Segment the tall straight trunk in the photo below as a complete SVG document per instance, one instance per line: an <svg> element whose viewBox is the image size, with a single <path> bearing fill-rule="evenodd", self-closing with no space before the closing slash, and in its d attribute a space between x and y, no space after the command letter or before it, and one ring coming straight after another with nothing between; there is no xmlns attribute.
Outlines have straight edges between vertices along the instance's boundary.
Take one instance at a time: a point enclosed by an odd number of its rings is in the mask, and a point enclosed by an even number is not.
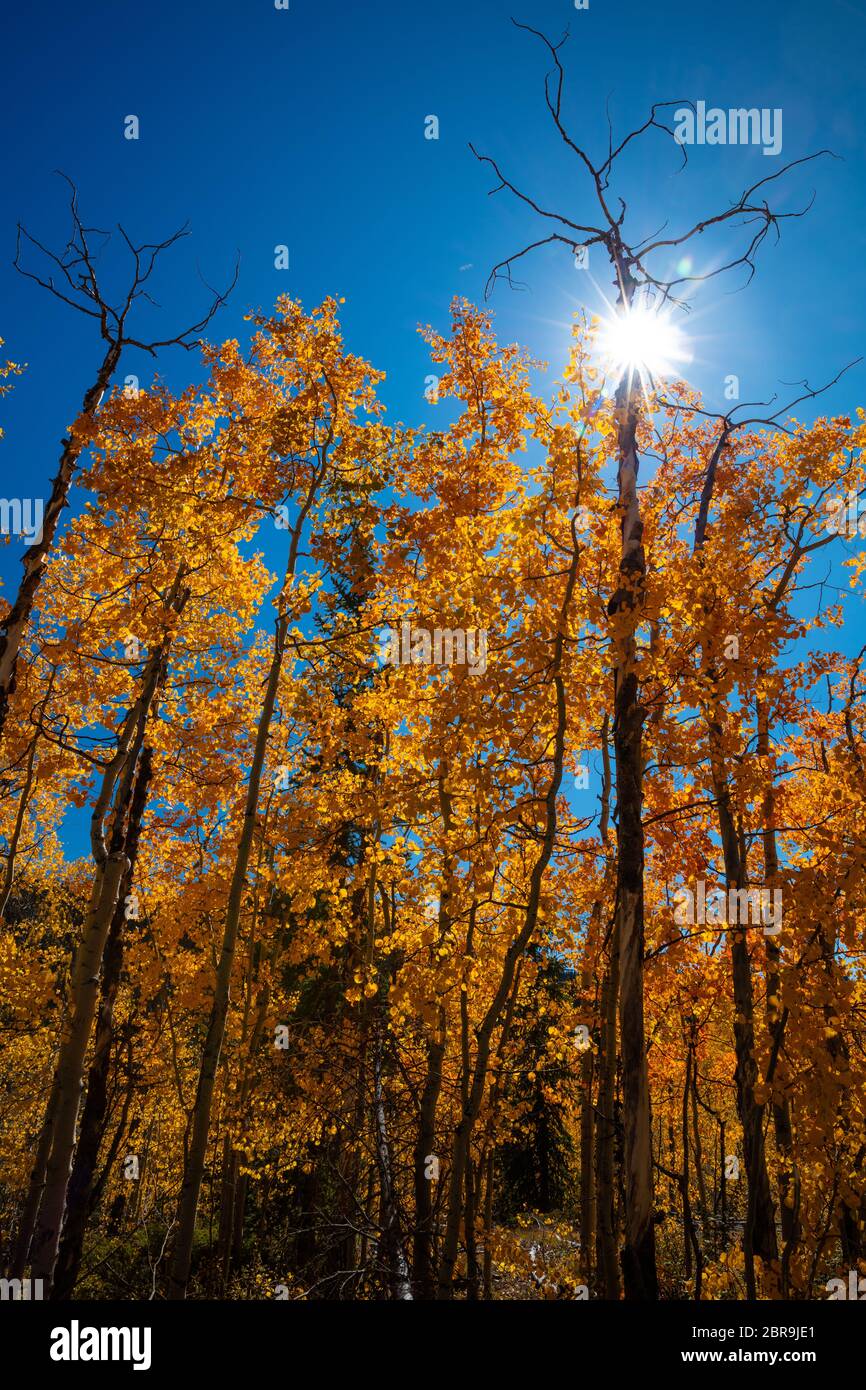
<svg viewBox="0 0 866 1390"><path fill-rule="evenodd" d="M148 722L165 670L171 638L167 635L150 656L144 670L139 698L129 711L121 729L116 752L105 771L91 820L91 844L96 867L89 906L74 962L70 987L70 1016L61 1044L57 1070L58 1090L51 1151L33 1248L33 1273L51 1288L60 1242L75 1145L86 1058L96 1012L103 955L128 864L125 845L136 770ZM168 600L168 606L179 616L190 594L183 586L184 568L177 573ZM109 816L111 828L106 842L105 827Z"/></svg>
<svg viewBox="0 0 866 1390"><path fill-rule="evenodd" d="M473 1163L470 1139L466 1154L464 1178L464 1205L463 1222L467 1264L467 1299L478 1299L478 1280L473 1179ZM469 1105L469 1082L471 1061L470 1048L470 1026L468 1000L468 986L464 977L464 987L460 993L461 1086L462 1103L465 1111ZM464 973L468 975L475 957L475 931L477 908L474 899L470 908L464 956Z"/></svg>
<svg viewBox="0 0 866 1390"><path fill-rule="evenodd" d="M238 1263L242 1249L245 1205L248 1186L247 1174L241 1172L243 1153L234 1143L229 1129L224 1142L223 1152L219 1236L220 1296L225 1297L232 1267ZM241 1076L237 1091L237 1102L233 1112L238 1119L244 1116L251 1086L253 1060L262 1037L270 1000L270 971L278 954L280 937L275 933L270 950L263 959L264 974L255 1001L255 1012L250 1022L253 984L258 982L255 960L257 939L254 926L249 933L248 986L242 1029L242 1040L247 1046L241 1065Z"/></svg>
<svg viewBox="0 0 866 1390"><path fill-rule="evenodd" d="M620 966L620 1040L622 1067L625 1239L622 1255L624 1290L627 1299L655 1299L657 1295L651 1154L651 1121L644 1018L644 973L643 830L641 820L641 779L642 775L641 726L643 715L637 703L637 679L631 671L621 681L617 693L614 739L616 750L618 822L618 858L617 863Z"/></svg>
<svg viewBox="0 0 866 1390"><path fill-rule="evenodd" d="M589 1279L595 1236L594 1134L593 1088L594 1082L594 1058L592 1049L588 1047L581 1058L580 1166L580 1223L581 1267L584 1278Z"/></svg>
<svg viewBox="0 0 866 1390"><path fill-rule="evenodd" d="M22 561L24 573L15 601L0 626L0 739L3 732L11 695L14 691L18 658L34 607L37 593L54 540L61 513L66 506L77 463L84 446L83 442L73 429L69 438L63 439L58 471L52 483L51 493L44 510L40 539L25 552ZM120 359L121 343L110 342L95 379L83 397L80 419L92 420L99 407Z"/></svg>
<svg viewBox="0 0 866 1390"><path fill-rule="evenodd" d="M278 599L274 644L262 709L259 717L241 827L230 886L221 949L193 1109L191 1134L177 1210L177 1230L171 1267L169 1297L174 1300L185 1299L190 1272L199 1197L205 1167L216 1078L225 1035L238 931L246 887L246 878L253 845L267 746L282 671L290 618L288 592L295 575L302 530L318 489L324 469L324 463L315 471L292 534L284 581Z"/></svg>
<svg viewBox="0 0 866 1390"><path fill-rule="evenodd" d="M818 928L819 947L828 987L822 1011L825 1022L825 1047L837 1077L836 1125L843 1135L850 1136L852 1131L852 1111L857 1112L851 1103L850 1048L840 1028L836 955L836 928L821 921ZM863 1235L859 1222L860 1210L851 1208L842 1197L836 1197L836 1216L843 1257L854 1266L861 1260L863 1249ZM866 1147L861 1142L854 1160L853 1171L849 1176L855 1180L866 1153Z"/></svg>
<svg viewBox="0 0 866 1390"><path fill-rule="evenodd" d="M344 1235L332 1245L327 1257L327 1271L335 1276L340 1272L359 1268L359 1237L355 1218L363 1176L362 1156L357 1145L352 1145L340 1159L339 1170L342 1193L337 1218ZM369 1113L368 1096L368 1076L372 1070L373 1113L374 1129L377 1117L375 1107L375 1011L378 1006L376 998L363 997L357 1007L357 1052L352 1064L354 1101L350 1133L363 1137ZM376 919L377 869L374 861L370 867L366 883L358 894L358 931L351 971L359 966L366 981L373 980L376 937ZM375 821L370 840L378 844L380 829ZM332 1297L339 1299L335 1280Z"/></svg>
<svg viewBox="0 0 866 1390"><path fill-rule="evenodd" d="M231 1269L234 1214L239 1168L239 1154L233 1145L230 1131L226 1132L223 1142L221 1173L218 1234L219 1296L225 1298Z"/></svg>
<svg viewBox="0 0 866 1390"><path fill-rule="evenodd" d="M618 1301L621 1293L620 1267L617 1252L617 1224L614 1177L614 1149L616 1133L614 1113L617 1061L617 1025L619 990L619 955L616 910L610 921L607 965L602 977L599 1002L598 1061L593 1065L598 1074L597 1106L595 1112L593 1183L595 1226L594 1236L597 1280L604 1298ZM610 749L610 715L605 711L601 731L601 745L603 773L600 800L599 834L602 850L606 852L608 844L612 780ZM610 858L604 860L603 887L592 913L600 917L600 902L606 901L613 884ZM585 1252L583 1264L587 1279L591 1270L592 1244Z"/></svg>
<svg viewBox="0 0 866 1390"><path fill-rule="evenodd" d="M691 1220L689 1187L690 1181L690 1139L688 1127L688 1103L691 1080L691 1054L687 1051L686 1064L686 1073L682 1095L681 1112L682 1172L681 1195L683 1214L684 1252L684 1270L686 1279L690 1279L692 1272L692 1244L689 1233L689 1225Z"/></svg>
<svg viewBox="0 0 866 1390"><path fill-rule="evenodd" d="M772 1107L776 1149L779 1162L778 1182L782 1237L784 1244L782 1271L782 1292L787 1295L788 1273L793 1248L799 1237L796 1209L796 1194L800 1189L794 1156L793 1131L790 1102L787 1094L778 1094L774 1085ZM767 1023L771 1045L779 1051L783 1026L780 993L781 948L775 938L766 936L766 975ZM779 868L775 826L775 797L772 771L768 769L762 804L762 836L765 889L771 893L778 885ZM757 755L765 759L770 757L769 719L766 703L757 700Z"/></svg>
<svg viewBox="0 0 866 1390"><path fill-rule="evenodd" d="M690 1189L691 1159L689 1129L689 1109L692 1087L694 1055L690 1046L687 1050L687 1061L682 1100L682 1143L683 1157L681 1190L684 1228L685 1257L685 1270L687 1279L691 1271L691 1253L693 1249L695 1262L695 1285L694 1296L696 1301L700 1301L703 1266L703 1253L695 1226L691 1205Z"/></svg>
<svg viewBox="0 0 866 1390"><path fill-rule="evenodd" d="M192 1119L192 1130L178 1206L176 1238L170 1278L170 1298L185 1299L189 1277L198 1203L204 1171L211 1124L211 1115L217 1072L226 1028L237 937L246 884L246 877L252 846L267 744L282 666L289 620L285 608L277 620L274 648L262 711L260 715L246 798L243 822L230 886L224 931L206 1037L203 1049Z"/></svg>
<svg viewBox="0 0 866 1390"><path fill-rule="evenodd" d="M646 568L637 481L639 464L636 443L640 390L639 375L630 371L622 378L616 393L618 444L618 500L621 513L621 548L618 589L607 606L612 620L612 649L614 676L614 740L617 802L617 908L620 960L620 1025L622 1066L625 1239L621 1258L626 1299L655 1299L658 1293L655 1254L651 1118L644 1019L644 838L642 818L644 762L642 744L645 711L639 696L637 629L642 605ZM635 287L625 263L617 263L623 311L630 311Z"/></svg>
<svg viewBox="0 0 866 1390"><path fill-rule="evenodd" d="M444 1008L439 1004L438 1032L427 1042L425 1079L420 1101L418 1131L413 1157L415 1216L413 1239L413 1281L417 1298L431 1301L435 1296L435 1273L433 1263L433 1208L431 1180L427 1175L427 1161L433 1154L435 1139L436 1111L442 1084L442 1069L446 1045L446 1017Z"/></svg>
<svg viewBox="0 0 866 1390"><path fill-rule="evenodd" d="M470 1154L466 1165L465 1186L464 1225L467 1262L467 1300L478 1301L480 1289L476 1231L476 1167Z"/></svg>
<svg viewBox="0 0 866 1390"><path fill-rule="evenodd" d="M413 1297L408 1263L405 1252L394 1183L391 1150L387 1132L384 1097L382 1083L382 1032L381 1021L377 1021L374 1068L374 1108L377 1164L379 1173L381 1221L382 1230L380 1244L388 1278L391 1298L402 1301L411 1301Z"/></svg>
<svg viewBox="0 0 866 1390"><path fill-rule="evenodd" d="M763 1107L756 1102L755 1090L758 1074L755 1052L754 1007L750 955L745 928L738 924L728 924L734 1006L735 1080L738 1113L742 1127L748 1198L744 1245L747 1298L756 1298L755 1256L767 1267L778 1259L774 1204L767 1169L763 1129ZM747 867L735 826L729 777L725 760L722 720L718 697L714 693L713 654L701 645L701 669L708 679L709 696L705 716L713 790L725 869L726 891L746 887ZM705 562L704 547L718 464L728 443L730 428L726 422L709 458L696 521L694 553L701 568Z"/></svg>
<svg viewBox="0 0 866 1390"><path fill-rule="evenodd" d="M710 1227L709 1206L703 1162L703 1149L700 1131L698 1107L697 1074L697 1039L695 1030L693 1025L688 1044L691 1057L691 1075L690 1096L695 1162L695 1172L698 1189L699 1207L703 1237L703 1241L705 1248L710 1238Z"/></svg>
<svg viewBox="0 0 866 1390"><path fill-rule="evenodd" d="M223 1270L223 1288L227 1287L228 1279L232 1266L237 1267L241 1259L243 1247L244 1226L247 1196L249 1189L249 1173L241 1170L242 1151L235 1149L231 1180L230 1241L226 1252L227 1262ZM267 1001L261 1010L261 1023L251 1041L250 1057L261 1035L267 1009ZM241 1099L242 1112L249 1093L250 1072L244 1077L244 1087Z"/></svg>
<svg viewBox="0 0 866 1390"><path fill-rule="evenodd" d="M71 983L72 999L71 1016L58 1065L58 1096L53 1138L38 1224L33 1246L33 1274L51 1285L60 1242L68 1184L70 1179L86 1054L95 1016L104 947L117 901L126 863L122 849L112 852L97 873Z"/></svg>
<svg viewBox="0 0 866 1390"><path fill-rule="evenodd" d="M428 1175L428 1159L434 1155L437 1108L442 1085L442 1072L447 1043L447 1014L441 999L436 1000L437 1019L435 1031L427 1040L425 1078L420 1099L418 1131L413 1156L415 1215L413 1242L413 1279L417 1298L431 1301L436 1295L436 1275L433 1250L434 1220L432 1180ZM447 788L448 760L440 760L437 779L438 798L443 827L444 845L436 940L429 945L428 958L431 968L435 967L437 955L451 928L451 904L454 892L454 858L449 847L452 825L451 797ZM465 1013L465 995L461 995L461 1009Z"/></svg>
<svg viewBox="0 0 866 1390"><path fill-rule="evenodd" d="M734 1006L735 1080L738 1113L742 1127L748 1198L744 1245L747 1298L754 1299L757 1293L754 1260L758 1256L766 1268L778 1259L775 1213L767 1168L763 1129L763 1108L755 1099L758 1070L755 1049L754 1003L750 956L745 925L729 924L728 933L730 944ZM725 867L726 889L743 889L746 885L746 867L742 859L733 814L728 776L721 751L722 735L717 716L713 712L708 721L712 778Z"/></svg>
<svg viewBox="0 0 866 1390"><path fill-rule="evenodd" d="M580 1082L581 1087L580 1128L580 1224L581 1268L584 1279L588 1280L591 1275L592 1253L595 1241L595 1215L594 1110L593 1106L595 1059L593 1048L588 1047L581 1056ZM596 968L601 915L601 903L597 901L591 911L581 975L581 991L583 1006L588 1016L590 992ZM597 997L592 1008L597 1009Z"/></svg>
<svg viewBox="0 0 866 1390"><path fill-rule="evenodd" d="M18 1229L9 1272L10 1278L22 1278L28 1262L45 1184L46 1172L51 1150L59 1092L59 1078L55 1070L29 1178L27 1194Z"/></svg>
<svg viewBox="0 0 866 1390"><path fill-rule="evenodd" d="M330 1220L340 1233L335 1239L326 1240L323 1252L323 1277L330 1280L322 1297L339 1298L337 1278L340 1272L358 1268L360 1243L367 1238L358 1234L356 1219L362 1171L362 1161L358 1146L345 1143L343 1135L338 1133L332 1145L330 1162L336 1171L338 1189ZM350 1064L345 1104L352 1117L346 1127L348 1134L364 1135L368 1112L367 1087L368 1083L371 1001L365 998L353 1008L352 1017L356 1032L355 1052ZM365 972L370 954L370 916L371 888L375 881L375 865L367 881L353 891L351 914L353 926L349 943L350 951L345 968L346 979L351 978L357 970ZM343 1006L341 1001L338 1007L341 1014Z"/></svg>
<svg viewBox="0 0 866 1390"><path fill-rule="evenodd" d="M617 1063L617 1015L619 980L618 931L614 923L608 967L602 982L601 1001L602 1024L598 1063L599 1074L596 1134L596 1206L597 1216L596 1259L600 1288L605 1299L618 1300L621 1295L621 1275L617 1249L618 1241L614 1171L614 1156L616 1136L616 1122L614 1113Z"/></svg>
<svg viewBox="0 0 866 1390"><path fill-rule="evenodd" d="M26 809L33 789L35 754L40 735L37 731L31 738L26 761L24 780L19 799L14 826L8 841L8 850L6 856L6 864L0 889L0 922L4 921L6 911L12 892L14 881L16 857L24 824Z"/></svg>
<svg viewBox="0 0 866 1390"><path fill-rule="evenodd" d="M536 929L544 877L554 849L557 826L556 802L562 780L567 722L565 687L562 675L562 662L566 628L578 571L580 553L574 517L571 526L572 550L562 606L558 620L551 666L555 700L554 746L551 777L544 800L544 813L540 852L531 871L527 905L522 927L506 951L501 975L491 1001L476 1032L476 1050L471 1079L461 1104L460 1118L454 1131L448 1189L445 1233L438 1277L438 1298L449 1299L453 1296L453 1274L458 1252L460 1223L463 1210L463 1186L473 1131L485 1094L493 1033L508 1001L519 962Z"/></svg>
<svg viewBox="0 0 866 1390"><path fill-rule="evenodd" d="M486 1161L485 1193L484 1202L484 1243L482 1279L483 1299L492 1300L492 1242L494 1191L495 1155L491 1145Z"/></svg>
<svg viewBox="0 0 866 1390"><path fill-rule="evenodd" d="M517 968L497 1047L495 1075L491 1090L487 1130L477 1171L485 1174L484 1216L483 1297L488 1300L492 1298L492 1242L496 1164L495 1159L497 1127L503 1088L502 1063L511 1034L515 1008L519 996L522 961Z"/></svg>
<svg viewBox="0 0 866 1390"><path fill-rule="evenodd" d="M245 1172L237 1175L236 1184L233 1218L231 1252L231 1263L236 1266L240 1263L243 1245L244 1224L246 1200L249 1187L249 1175Z"/></svg>
<svg viewBox="0 0 866 1390"><path fill-rule="evenodd" d="M745 930L734 927L732 945L733 980L736 1017L735 1024L736 1080L738 1107L742 1128L748 1191L748 1211L744 1240L747 1298L756 1298L754 1256L758 1256L766 1267L778 1259L774 1208L767 1169L763 1130L763 1106L757 1104L754 1094L758 1073L756 1063L750 962Z"/></svg>
<svg viewBox="0 0 866 1390"><path fill-rule="evenodd" d="M114 911L105 950L94 1049L88 1073L86 1095L67 1197L65 1217L52 1294L53 1299L70 1298L78 1276L87 1224L95 1203L95 1179L98 1156L104 1134L108 1109L108 1083L114 1037L114 1009L119 988L124 955L125 899L132 887L141 827L152 770L152 749L144 747L135 781L125 845L128 864Z"/></svg>
<svg viewBox="0 0 866 1390"><path fill-rule="evenodd" d="M721 1226L721 1247L723 1251L727 1251L728 1245L727 1181L726 1162L727 1153L726 1148L726 1125L724 1119L719 1120L720 1170L720 1179L719 1202Z"/></svg>

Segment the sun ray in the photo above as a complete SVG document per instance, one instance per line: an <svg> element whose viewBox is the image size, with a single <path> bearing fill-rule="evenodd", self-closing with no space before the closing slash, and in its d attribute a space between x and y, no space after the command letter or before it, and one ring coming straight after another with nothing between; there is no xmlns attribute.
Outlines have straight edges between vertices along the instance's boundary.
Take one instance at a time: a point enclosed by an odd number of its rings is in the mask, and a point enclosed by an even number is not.
<svg viewBox="0 0 866 1390"><path fill-rule="evenodd" d="M666 308L657 308L643 300L625 308L621 307L602 318L598 340L599 352L604 362L605 372L618 382L627 375L629 389L636 375L639 379L645 396L659 379L677 376L692 357L686 338Z"/></svg>

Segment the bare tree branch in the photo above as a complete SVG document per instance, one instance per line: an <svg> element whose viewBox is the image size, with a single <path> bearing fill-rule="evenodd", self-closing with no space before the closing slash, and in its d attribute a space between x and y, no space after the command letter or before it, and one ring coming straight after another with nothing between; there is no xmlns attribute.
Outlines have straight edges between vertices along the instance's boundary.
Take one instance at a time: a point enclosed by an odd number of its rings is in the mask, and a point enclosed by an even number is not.
<svg viewBox="0 0 866 1390"><path fill-rule="evenodd" d="M105 348L103 358L84 396L76 425L61 442L60 463L44 513L40 538L23 555L24 574L15 600L0 625L0 736L14 689L18 658L40 584L83 447L80 425L89 423L95 417L126 347L134 347L155 356L159 349L174 345L190 351L237 284L239 259L226 289L218 292L207 286L212 300L201 317L182 330L164 338L147 341L133 334L127 325L138 300L155 303L147 287L161 255L189 233L185 225L160 242L135 244L121 224L117 229L133 263L125 292L115 304L108 299L101 286L91 242L94 237L104 238L101 251L110 240L109 232L85 225L79 212L77 187L67 175L60 173L70 189L71 233L63 251L58 255L18 223L14 264L17 271L78 312L97 321ZM48 265L42 272L25 267L23 258L26 247L34 248Z"/></svg>
<svg viewBox="0 0 866 1390"><path fill-rule="evenodd" d="M556 240L573 250L596 243L604 244L616 273L615 283L622 303L630 303L635 291L648 290L659 293L661 300L688 310L688 301L673 293L677 287L699 283L740 267L748 271L746 285L755 274L757 253L771 230L779 238L782 221L803 217L813 205L814 193L804 207L786 213L773 210L760 191L790 171L824 156L837 157L827 148L789 162L746 188L736 200L675 235L631 241L623 233L628 205L618 196L619 212L615 214L608 196L610 180L618 159L631 145L652 130L659 130L677 143L685 167L687 150L660 114L671 108L695 110L688 98L653 103L648 117L615 144L609 115L607 157L597 165L570 134L562 113L565 73L559 52L569 38L567 29L556 44L535 27L512 20L515 27L540 39L555 64L544 80L545 105L564 144L578 159L591 178L601 217L600 226L574 220L564 213L547 210L506 175L494 159L470 146L475 157L492 168L500 182L490 193L506 190L540 216L559 223L561 228L584 234L578 243L564 231L533 242L495 265L488 279L485 294L488 298L499 277L516 287L510 273L512 264L530 251ZM667 278L654 270L648 260L656 252L678 249L706 231L726 225L753 228L745 249L722 265L698 274L685 274Z"/></svg>

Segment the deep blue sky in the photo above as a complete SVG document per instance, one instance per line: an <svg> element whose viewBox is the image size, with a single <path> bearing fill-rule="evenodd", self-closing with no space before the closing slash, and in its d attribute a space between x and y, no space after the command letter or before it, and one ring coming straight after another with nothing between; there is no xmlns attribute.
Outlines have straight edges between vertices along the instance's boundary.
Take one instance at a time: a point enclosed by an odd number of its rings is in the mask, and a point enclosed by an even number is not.
<svg viewBox="0 0 866 1390"><path fill-rule="evenodd" d="M423 420L427 359L414 331L419 319L446 325L448 300L457 292L480 300L491 263L538 235L538 223L505 194L487 198L491 177L466 148L470 138L540 200L579 219L592 210L586 176L562 149L544 109L541 86L548 59L537 40L512 28L510 14L556 35L568 24L566 113L576 137L596 153L606 146L605 101L620 134L643 119L652 100L703 97L709 105L783 108L784 147L778 160L741 146L693 149L685 173L662 136L650 134L620 183L638 227L649 233L667 216L676 226L717 206L783 162L829 144L843 159L821 161L777 187L778 207L792 208L815 188L817 202L806 219L786 224L780 246L765 245L753 285L731 297L737 279L718 280L698 295L692 326L697 338L693 379L719 405L724 375L737 372L745 399L767 394L782 379L826 379L861 351L866 279L866 182L862 110L865 20L863 0L739 0L689 7L671 1L595 0L581 13L567 0L447 0L410 6L403 0L292 0L289 12L275 10L271 0L61 4L53 0L7 14L0 77L5 170L0 232L0 334L29 371L2 408L7 434L0 450L3 495L42 491L55 466L58 436L74 415L98 348L92 328L10 269L17 218L53 245L66 231L65 188L51 173L60 167L78 182L83 214L100 227L122 220L135 239L158 239L189 219L192 236L165 259L156 289L164 309L152 329L161 334L195 317L206 296L195 267L214 284L226 279L238 249L242 272L231 305L213 326L213 335L245 334L242 313L288 290L311 305L327 293L346 295L344 318L349 344L388 372L384 397L401 418ZM497 289L493 301L500 332L560 366L569 315L581 298L599 307L590 280L554 249L524 262L528 293ZM838 409L866 399L866 369L859 367L827 402ZM175 350L164 354L159 367L178 386L195 367ZM708 234L696 248L699 269L733 246ZM290 270L273 269L274 244L290 246ZM123 139L123 117L140 117L140 141ZM424 140L424 116L440 117L439 142ZM609 277L597 258L590 268L609 292ZM120 247L110 248L105 266L122 267Z"/></svg>

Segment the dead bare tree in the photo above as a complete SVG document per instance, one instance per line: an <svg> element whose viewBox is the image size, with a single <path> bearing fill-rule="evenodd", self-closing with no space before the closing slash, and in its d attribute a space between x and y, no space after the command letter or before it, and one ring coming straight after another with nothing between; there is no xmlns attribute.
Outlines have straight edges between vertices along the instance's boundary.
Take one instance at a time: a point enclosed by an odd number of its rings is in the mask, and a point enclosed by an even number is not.
<svg viewBox="0 0 866 1390"><path fill-rule="evenodd" d="M638 486L637 430L644 409L641 374L630 368L623 372L615 393L618 459L618 502L621 519L621 548L617 589L608 602L614 687L614 736L617 812L616 918L620 957L620 1014L624 1137L625 1242L622 1257L625 1297L632 1299L657 1298L653 1203L653 1166L644 1013L644 839L642 817L644 764L642 744L646 709L637 636L643 605L646 570ZM560 244L575 254L593 245L602 246L614 272L618 314L626 319L639 304L688 308L682 289L739 267L748 271L746 283L754 276L756 254L772 230L778 238L782 221L803 216L811 205L785 214L771 210L765 188L794 167L833 153L826 149L790 162L746 188L737 200L676 233L665 235L667 222L654 234L636 242L626 233L627 203L611 193L610 182L618 160L633 143L654 130L677 140L662 114L673 106L692 107L690 100L654 102L648 118L615 145L610 121L607 157L597 164L573 138L562 113L565 76L560 54L569 32L555 44L539 30L512 20L517 28L541 40L554 64L544 81L545 103L558 135L586 173L596 206L595 221L581 221L544 208L506 176L494 159L470 147L480 161L492 168L499 182L491 193L506 190L554 229L495 265L488 280L487 294L501 277L513 287L512 266L541 245ZM722 225L746 229L748 244L740 254L709 271L666 278L657 267L659 257ZM679 144L683 168L687 162L686 148Z"/></svg>
<svg viewBox="0 0 866 1390"><path fill-rule="evenodd" d="M142 299L154 306L155 302L147 289L160 255L189 234L185 225L161 242L135 244L120 224L117 230L133 261L126 291L112 304L102 289L96 265L98 254L110 240L112 234L84 224L79 211L77 186L62 173L70 189L71 235L60 255L48 248L19 223L14 268L73 309L96 322L105 347L101 363L83 397L81 410L68 436L62 439L59 466L44 513L40 537L23 555L24 574L15 600L0 624L0 734L1 738L11 695L14 691L18 657L31 617L38 590L85 441L86 428L95 416L127 347L137 348L155 357L160 349L171 346L192 350L200 340L201 334L227 299L238 279L238 262L227 289L218 292L206 285L212 297L206 314L185 329L164 339L144 340L134 335L135 308ZM26 248L34 249L47 265L42 273L25 268L22 258ZM95 250L92 244L99 237L103 243Z"/></svg>

